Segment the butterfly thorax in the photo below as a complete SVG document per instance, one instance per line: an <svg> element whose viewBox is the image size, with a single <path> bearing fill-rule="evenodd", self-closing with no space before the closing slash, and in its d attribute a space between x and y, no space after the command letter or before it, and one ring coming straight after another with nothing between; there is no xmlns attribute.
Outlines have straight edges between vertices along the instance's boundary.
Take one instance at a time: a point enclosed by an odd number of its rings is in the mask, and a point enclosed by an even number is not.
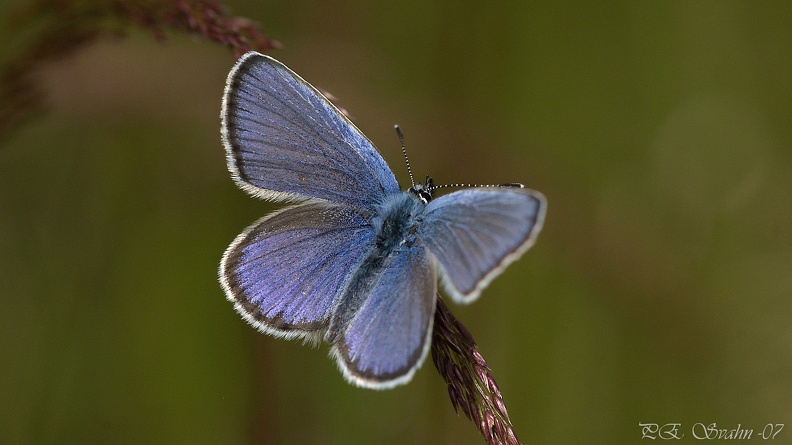
<svg viewBox="0 0 792 445"><path fill-rule="evenodd" d="M381 250L383 254L388 254L406 243L410 245L415 236L415 227L424 211L426 205L420 197L411 191L407 191L391 195L382 203L380 212L371 221L376 233L375 250Z"/></svg>
<svg viewBox="0 0 792 445"><path fill-rule="evenodd" d="M351 321L362 305L383 272L398 250L414 248L417 238L416 229L422 217L426 204L418 195L409 190L401 193L390 195L384 200L376 216L372 218L371 224L375 231L375 243L349 281L334 310L325 340L332 343Z"/></svg>

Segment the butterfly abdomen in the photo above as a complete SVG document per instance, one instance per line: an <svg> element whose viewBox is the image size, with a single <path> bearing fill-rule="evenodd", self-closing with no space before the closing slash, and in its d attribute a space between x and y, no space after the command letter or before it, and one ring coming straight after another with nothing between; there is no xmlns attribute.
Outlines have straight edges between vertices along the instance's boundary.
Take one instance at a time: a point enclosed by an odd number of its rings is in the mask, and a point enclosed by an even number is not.
<svg viewBox="0 0 792 445"><path fill-rule="evenodd" d="M396 252L400 250L412 247L416 241L415 226L419 221L426 205L412 194L404 192L389 197L382 205L382 211L372 219L371 223L376 233L374 245L350 279L333 312L328 330L325 336L325 340L331 343L335 341L340 333L343 332L363 304Z"/></svg>

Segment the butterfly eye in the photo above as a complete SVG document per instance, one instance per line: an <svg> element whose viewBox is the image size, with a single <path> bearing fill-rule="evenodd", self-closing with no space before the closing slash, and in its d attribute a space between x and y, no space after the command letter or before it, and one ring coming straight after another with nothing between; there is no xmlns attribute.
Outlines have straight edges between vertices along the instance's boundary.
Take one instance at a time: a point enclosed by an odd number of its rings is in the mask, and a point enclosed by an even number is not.
<svg viewBox="0 0 792 445"><path fill-rule="evenodd" d="M432 200L433 197L431 191L425 189L420 191L418 196L424 204L428 204L428 202Z"/></svg>

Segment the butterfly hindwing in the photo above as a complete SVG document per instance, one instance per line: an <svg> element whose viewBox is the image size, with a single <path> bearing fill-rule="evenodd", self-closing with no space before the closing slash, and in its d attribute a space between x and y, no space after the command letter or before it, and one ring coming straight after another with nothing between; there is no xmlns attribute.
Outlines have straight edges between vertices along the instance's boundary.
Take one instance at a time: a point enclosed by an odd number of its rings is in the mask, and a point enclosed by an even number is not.
<svg viewBox="0 0 792 445"><path fill-rule="evenodd" d="M439 197L428 203L423 222L418 229L419 236L432 254L436 257L441 268L444 287L454 300L461 303L467 303L476 299L482 289L510 263L515 260L532 245L543 223L546 205L544 196L538 192L520 188L479 188L463 190Z"/></svg>
<svg viewBox="0 0 792 445"><path fill-rule="evenodd" d="M384 270L357 314L335 343L331 353L336 359L347 380L356 385L376 389L390 388L409 381L426 356L429 348L436 300L436 279L435 268L425 248L420 245L398 251Z"/></svg>
<svg viewBox="0 0 792 445"><path fill-rule="evenodd" d="M399 186L387 164L368 139L333 105L313 87L284 65L270 57L254 52L249 52L241 57L228 76L221 114L223 139L226 150L229 169L238 185L255 196L273 200L303 200L309 198L318 198L364 211L371 211L385 194L400 192Z"/></svg>
<svg viewBox="0 0 792 445"><path fill-rule="evenodd" d="M346 208L319 202L309 202L289 207L264 217L246 229L228 248L222 259L220 267L220 279L227 296L245 319L265 333L288 338L298 337L317 341L328 323L331 312L352 272L357 268L373 241L373 230L359 214Z"/></svg>

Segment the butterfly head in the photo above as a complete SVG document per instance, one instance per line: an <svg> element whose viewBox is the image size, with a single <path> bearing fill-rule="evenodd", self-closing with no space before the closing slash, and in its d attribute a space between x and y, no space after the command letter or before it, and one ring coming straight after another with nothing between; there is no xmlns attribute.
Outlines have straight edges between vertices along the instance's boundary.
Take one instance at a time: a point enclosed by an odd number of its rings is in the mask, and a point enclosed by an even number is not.
<svg viewBox="0 0 792 445"><path fill-rule="evenodd" d="M435 188L433 180L430 176L427 176L424 184L415 184L407 190L409 193L418 199L423 203L426 204L433 199L433 193Z"/></svg>

